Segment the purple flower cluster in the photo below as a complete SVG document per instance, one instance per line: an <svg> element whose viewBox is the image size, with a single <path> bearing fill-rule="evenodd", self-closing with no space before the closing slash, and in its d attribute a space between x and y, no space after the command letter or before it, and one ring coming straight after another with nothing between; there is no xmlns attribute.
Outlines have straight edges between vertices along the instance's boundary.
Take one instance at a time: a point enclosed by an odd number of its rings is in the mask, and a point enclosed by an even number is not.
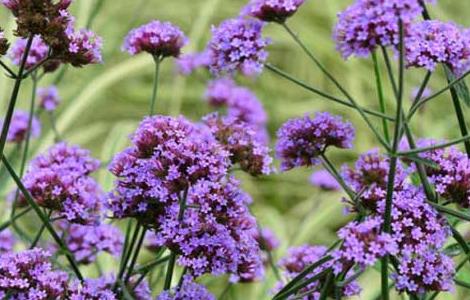
<svg viewBox="0 0 470 300"><path fill-rule="evenodd" d="M186 276L183 281L182 286L178 287L171 290L162 292L159 296L157 296L156 300L215 300L216 298L202 285L193 282L191 277Z"/></svg>
<svg viewBox="0 0 470 300"><path fill-rule="evenodd" d="M326 170L318 170L320 171L316 171L311 175L310 179L310 183L314 186L326 191L333 191L341 189L341 186L335 178Z"/></svg>
<svg viewBox="0 0 470 300"><path fill-rule="evenodd" d="M342 171L342 175L347 184L351 187L354 192L360 194L361 205L373 211L376 210L378 202L384 199L386 193L388 173L390 168L389 163L389 158L379 153L378 149L373 149L361 155L357 161L354 168L343 166ZM398 164L396 169L395 184L395 189L400 189L400 188L408 174L400 164Z"/></svg>
<svg viewBox="0 0 470 300"><path fill-rule="evenodd" d="M65 226L64 231L65 238L64 240L68 248L74 255L78 263L87 264L93 263L96 259L97 254L104 252L106 252L114 256L118 256L122 250L124 239L121 231L116 227L106 224L102 224L95 226L91 226L75 224L71 224L70 226Z"/></svg>
<svg viewBox="0 0 470 300"><path fill-rule="evenodd" d="M206 69L210 65L211 59L210 53L208 51L204 51L200 53L194 53L182 55L176 60L176 64L178 72L183 75L189 75L195 71L196 69L205 67Z"/></svg>
<svg viewBox="0 0 470 300"><path fill-rule="evenodd" d="M254 176L265 174L269 174L271 170L272 159L269 155L269 148L260 142L255 128L244 122L232 117L219 116L216 112L203 118L204 124L208 126L212 133L220 144L230 153L230 158L233 164L238 164L242 170Z"/></svg>
<svg viewBox="0 0 470 300"><path fill-rule="evenodd" d="M293 15L304 2L306 0L251 0L249 4L243 9L242 13L257 18L262 21L269 22L274 22L283 23L289 17Z"/></svg>
<svg viewBox="0 0 470 300"><path fill-rule="evenodd" d="M111 172L118 178L108 204L116 218L136 217L142 222L152 227L158 228L159 219L164 212L166 206L178 201L182 193L199 180L210 180L216 182L226 174L229 164L228 154L214 139L208 130L203 130L182 117L176 118L164 116L148 117L142 121L132 138L133 146L116 155L110 166Z"/></svg>
<svg viewBox="0 0 470 300"><path fill-rule="evenodd" d="M166 208L166 214L161 219L161 230L156 232L157 240L179 254L178 262L189 270L190 275L199 276L205 273L216 275L231 273L234 281L249 281L260 278L263 272L259 246L255 239L256 225L254 217L250 214L247 205L251 202L251 198L240 190L238 181L232 178L225 181L201 181L190 187L187 196L187 208L184 213L182 221L178 221L179 204L176 203Z"/></svg>
<svg viewBox="0 0 470 300"><path fill-rule="evenodd" d="M4 254L8 253L12 251L16 241L15 237L9 229L4 229L6 230L0 231L0 256Z"/></svg>
<svg viewBox="0 0 470 300"><path fill-rule="evenodd" d="M99 218L100 210L103 200L102 192L97 182L89 175L98 169L99 165L98 161L90 157L89 151L81 149L77 146L70 146L62 142L53 146L44 154L37 157L32 161L28 170L24 178L24 184L32 196L39 206L52 210L59 216L64 218L73 223L88 224L96 222ZM25 204L25 200L20 198L20 203Z"/></svg>
<svg viewBox="0 0 470 300"><path fill-rule="evenodd" d="M247 123L259 128L264 127L267 121L267 115L261 103L253 92L246 88L241 86L237 86L233 80L226 78L222 78L210 82L208 85L205 96L209 104L215 107L227 106L227 115L233 117L237 118Z"/></svg>
<svg viewBox="0 0 470 300"><path fill-rule="evenodd" d="M315 165L319 163L319 156L323 154L328 147L332 146L345 149L351 148L355 133L354 129L350 122L345 122L338 116L334 116L326 112L316 113L314 119L308 115L301 118L292 119L286 122L279 130L277 134L278 140L276 147L276 154L281 160L281 169L285 171L296 167L309 166Z"/></svg>
<svg viewBox="0 0 470 300"><path fill-rule="evenodd" d="M25 69L30 69L46 58L48 55L49 47L45 44L40 36L36 35L33 39L31 46L25 65ZM12 46L9 52L9 56L12 61L15 65L20 65L23 56L27 45L27 39L19 38Z"/></svg>
<svg viewBox="0 0 470 300"><path fill-rule="evenodd" d="M103 45L102 38L94 33L94 32L86 29L76 30L73 29L73 24L72 22L69 28L66 32L68 40L68 46L67 53L64 57L65 61L76 67L80 67L84 65L91 64L99 64L103 62L102 58L101 49Z"/></svg>
<svg viewBox="0 0 470 300"><path fill-rule="evenodd" d="M54 270L51 263L48 261L50 254L40 249L36 248L18 253L9 253L0 255L0 297L2 299L8 295L7 299L36 299L40 300L51 299L63 299L65 293L67 289L68 275L64 272Z"/></svg>
<svg viewBox="0 0 470 300"><path fill-rule="evenodd" d="M390 234L381 232L382 219L379 217L370 217L361 222L352 221L343 228L339 230L338 235L343 241L342 246L332 254L336 261L334 268L337 274L348 268L356 264L363 268L374 265L377 260L389 254L393 255L399 252L398 245Z"/></svg>
<svg viewBox="0 0 470 300"><path fill-rule="evenodd" d="M286 257L282 258L279 262L280 267L283 271L284 277L288 279L293 279L302 272L305 268L319 260L327 254L327 247L321 246L301 245L303 246L293 247L288 249ZM300 293L308 291L315 291L302 299L306 300L315 300L319 299L320 293L325 282L325 278L320 278L320 279L311 283L298 292ZM357 295L360 293L361 289L356 281L353 281L342 288L341 294L347 297ZM328 268L332 267L333 262L328 262L316 268L305 278L307 279L312 278ZM283 283L278 283L275 289L280 289L283 287Z"/></svg>
<svg viewBox="0 0 470 300"><path fill-rule="evenodd" d="M268 54L265 48L270 42L262 37L262 33L263 23L252 19L238 18L226 20L217 27L212 28L212 39L209 44L209 49L211 57L210 69L213 74L218 76L227 74L231 75L238 71L247 76L252 76L261 73L264 63L267 58Z"/></svg>
<svg viewBox="0 0 470 300"><path fill-rule="evenodd" d="M7 142L15 143L19 144L26 140L28 132L29 122L29 113L21 110L16 110L13 115L8 132L7 138ZM40 121L34 116L33 116L31 125L31 129L30 138L33 139L39 137L41 130Z"/></svg>
<svg viewBox="0 0 470 300"><path fill-rule="evenodd" d="M392 277L395 281L397 290L401 292L405 292L421 294L431 291L451 291L453 288L453 277L455 273L455 268L452 259L445 254L432 250L420 252L418 256L410 256L406 255L400 258L398 269L396 273L392 274Z"/></svg>
<svg viewBox="0 0 470 300"><path fill-rule="evenodd" d="M411 22L423 11L418 0L356 0L352 5L338 15L338 22L334 30L334 38L336 41L337 49L345 59L353 55L361 57L366 57L379 46L396 46L399 42L399 19L401 19L407 32Z"/></svg>
<svg viewBox="0 0 470 300"><path fill-rule="evenodd" d="M414 67L425 68L430 71L434 71L437 64L442 63L448 65L454 73L461 74L470 69L470 30L461 28L453 23L449 22L448 23L432 20L417 23L412 25L410 29L410 33L406 40L406 59L408 67Z"/></svg>
<svg viewBox="0 0 470 300"><path fill-rule="evenodd" d="M50 86L46 88L39 88L37 94L39 102L39 107L47 111L54 111L58 105L61 101L58 90L55 86Z"/></svg>
<svg viewBox="0 0 470 300"><path fill-rule="evenodd" d="M127 51L131 55L135 55L142 52L146 52L156 57L170 57L168 56L178 57L181 51L181 48L187 43L187 39L182 31L174 25L168 22L163 22L156 20L135 29L131 30L125 39L124 44L122 47L123 51Z"/></svg>

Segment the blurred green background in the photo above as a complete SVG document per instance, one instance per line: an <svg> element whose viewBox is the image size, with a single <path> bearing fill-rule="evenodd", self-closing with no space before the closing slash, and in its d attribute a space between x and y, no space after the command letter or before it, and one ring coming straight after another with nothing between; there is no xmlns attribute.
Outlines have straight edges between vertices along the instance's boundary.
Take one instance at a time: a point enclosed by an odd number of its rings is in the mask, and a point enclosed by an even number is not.
<svg viewBox="0 0 470 300"><path fill-rule="evenodd" d="M106 164L116 152L127 146L128 137L148 110L153 78L153 61L146 55L131 57L119 50L124 37L130 29L154 19L171 21L181 27L191 40L184 52L201 51L210 37L210 25L237 15L246 0L133 0L82 0L73 2L72 11L81 27L91 22L91 28L104 38L104 64L77 69L68 69L59 87L63 101L58 110L58 129L66 139L89 149ZM274 255L281 258L288 246L306 243L329 244L334 240L336 230L349 220L343 213L340 193L324 193L309 185L308 178L312 171L303 169L256 179L241 175L244 187L254 198L253 210L262 225L272 228L282 241L282 247ZM379 109L371 60L359 59L342 60L335 47L331 37L337 13L353 1L340 0L307 0L298 13L288 21L290 25L328 68L363 106ZM330 150L329 155L336 165L353 162L359 153L379 145L356 113L301 89L267 70L257 79L237 78L238 82L251 88L263 103L269 115L269 129L273 142L277 128L289 118L302 115L307 112L326 111L342 115L353 122L358 132L354 149L346 151ZM210 111L203 98L207 78L196 76L183 77L177 74L172 59L163 63L157 109L159 113L173 115L183 114L195 121ZM322 90L341 96L297 46L280 26L269 24L264 33L271 38L269 62ZM416 135L437 138L453 138L459 135L450 97L445 94L431 102L412 124ZM448 21L449 19L470 28L470 1L440 0L437 6L430 8L433 17ZM269 299L268 292L275 282L273 275L268 271L266 283L240 285L231 289L227 299ZM360 299L375 299L380 288L379 273L371 269L360 278L365 290ZM42 138L33 143L33 154L42 151L52 144L53 136L47 119L43 118ZM406 75L407 98L414 87L420 84L425 72L421 70L409 70ZM4 112L12 81L2 76L0 80L0 104ZM216 295L226 287L225 279L203 278ZM0 25L10 34L15 21L0 7ZM29 102L30 82L23 86L18 106L26 109ZM436 90L446 85L441 71L431 78L430 86ZM110 190L112 178L104 169L98 176L105 190ZM469 299L470 295L459 292L441 296L441 299ZM394 107L390 86L386 86L387 106L391 114ZM11 189L12 183L3 176L1 194L6 195ZM46 86L56 77L49 75L40 85ZM381 129L379 120L372 118L377 127ZM462 278L470 277L464 269ZM103 262L111 264L109 259L103 257ZM7 148L13 155L15 149ZM6 209L2 219L8 215Z"/></svg>

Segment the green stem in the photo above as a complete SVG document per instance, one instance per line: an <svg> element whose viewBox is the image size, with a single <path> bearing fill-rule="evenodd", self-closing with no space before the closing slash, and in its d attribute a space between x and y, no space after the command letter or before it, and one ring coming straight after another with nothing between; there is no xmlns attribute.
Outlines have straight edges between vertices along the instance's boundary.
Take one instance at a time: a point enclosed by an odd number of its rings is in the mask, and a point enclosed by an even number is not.
<svg viewBox="0 0 470 300"><path fill-rule="evenodd" d="M31 244L29 249L31 249L35 248L39 241L46 227L43 223L35 238ZM50 222L50 216L51 218L52 210L48 215L48 216Z"/></svg>
<svg viewBox="0 0 470 300"><path fill-rule="evenodd" d="M7 221L1 225L0 226L0 232L1 232L6 229L10 226L11 226L12 222L20 218L25 215L33 209L30 207L28 207L21 212L15 215L14 220L11 220L11 219Z"/></svg>
<svg viewBox="0 0 470 300"><path fill-rule="evenodd" d="M6 115L4 120L0 137L0 156L4 156L4 150L9 129L13 114L16 104L19 92L23 78L23 73L25 69L25 65L29 54L34 36L31 34L27 41L25 49L20 65L19 69L12 92L9 103Z"/></svg>
<svg viewBox="0 0 470 300"><path fill-rule="evenodd" d="M137 240L141 227L140 223L137 223L134 230L130 244L128 244L127 251L128 252L124 251L123 259L121 261L120 269L118 274L116 283L122 279L129 260L133 251L133 249Z"/></svg>
<svg viewBox="0 0 470 300"><path fill-rule="evenodd" d="M28 203L36 213L39 217L57 244L65 253L65 255L71 266L75 274L80 281L83 281L83 277L79 269L74 257L68 249L64 242L61 239L50 223L46 215L42 212L40 208L34 200L29 192L25 187L16 173L4 155L2 157L2 161L8 171L25 198Z"/></svg>
<svg viewBox="0 0 470 300"><path fill-rule="evenodd" d="M16 74L2 61L0 59L0 66L2 66L7 72L9 76L10 77L15 79L16 78Z"/></svg>
<svg viewBox="0 0 470 300"><path fill-rule="evenodd" d="M346 183L343 179L342 177L336 169L332 162L328 159L324 153L320 155L322 162L322 163L325 168L337 181L345 191L351 199L352 200L356 198L355 194Z"/></svg>
<svg viewBox="0 0 470 300"><path fill-rule="evenodd" d="M125 278L124 283L127 284L133 272L136 262L144 241L146 233L146 229L147 228L143 227L140 238L138 242L133 256L131 260L130 266L129 266L127 274Z"/></svg>
<svg viewBox="0 0 470 300"><path fill-rule="evenodd" d="M381 113L385 114L386 113L386 109L384 96L381 78L379 66L377 58L376 51L372 52L372 56L374 64L374 71L376 79L376 83L378 94L380 109ZM390 136L387 121L386 119L382 119L382 123L384 134L384 136L387 142L390 143Z"/></svg>
<svg viewBox="0 0 470 300"><path fill-rule="evenodd" d="M448 142L434 145L426 147L418 148L406 151L397 152L396 155L399 156L403 156L419 154L419 153L426 152L433 150L445 148L464 142L470 140L470 135L469 135L459 138L455 139Z"/></svg>
<svg viewBox="0 0 470 300"><path fill-rule="evenodd" d="M439 211L439 212L447 214L466 221L470 221L470 215L466 214L462 212L450 209L446 207L433 202L427 202L431 205Z"/></svg>
<svg viewBox="0 0 470 300"><path fill-rule="evenodd" d="M329 94L321 91L313 87L302 81L297 79L291 75L270 64L265 64L265 67L269 70L278 75L305 89L322 97L337 103L351 108L355 108L356 107L349 102L336 97ZM364 112L373 116L386 119L390 121L394 121L393 117L388 116L376 111L365 108L362 108Z"/></svg>
<svg viewBox="0 0 470 300"><path fill-rule="evenodd" d="M156 56L154 56L155 68L154 80L153 87L152 96L150 104L150 114L151 116L155 114L155 107L157 96L158 91L158 87L159 73L161 60L160 57Z"/></svg>

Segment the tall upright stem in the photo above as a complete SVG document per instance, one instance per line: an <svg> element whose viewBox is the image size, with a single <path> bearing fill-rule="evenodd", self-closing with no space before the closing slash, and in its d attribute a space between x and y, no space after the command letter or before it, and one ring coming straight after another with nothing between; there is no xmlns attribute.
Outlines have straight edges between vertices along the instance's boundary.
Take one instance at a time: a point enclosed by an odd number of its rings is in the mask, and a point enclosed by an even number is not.
<svg viewBox="0 0 470 300"><path fill-rule="evenodd" d="M374 70L376 79L376 83L378 94L380 109L380 110L384 115L386 111L386 110L381 77L377 58L376 51L372 52L372 56L374 64ZM382 123L384 134L384 136L388 143L390 142L390 136L388 128L387 120L382 118Z"/></svg>
<svg viewBox="0 0 470 300"><path fill-rule="evenodd" d="M20 65L17 76L16 75L15 83L11 95L7 111L4 120L0 137L0 156L3 156L7 137L14 110L16 105L17 100L23 78L26 63L31 47L34 36L31 34L28 39L26 45Z"/></svg>
<svg viewBox="0 0 470 300"><path fill-rule="evenodd" d="M154 80L153 87L152 96L150 104L150 114L151 116L155 114L155 108L158 91L158 87L159 73L160 68L161 58L157 56L154 56L155 68Z"/></svg>

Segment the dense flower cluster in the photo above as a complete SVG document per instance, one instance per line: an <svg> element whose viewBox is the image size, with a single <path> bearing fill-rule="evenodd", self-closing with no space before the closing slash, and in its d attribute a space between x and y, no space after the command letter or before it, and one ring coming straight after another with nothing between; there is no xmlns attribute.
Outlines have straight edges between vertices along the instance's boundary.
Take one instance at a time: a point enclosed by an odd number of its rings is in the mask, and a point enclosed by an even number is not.
<svg viewBox="0 0 470 300"><path fill-rule="evenodd" d="M97 279L87 279L82 283L75 281L70 284L69 289L69 299L72 300L116 300L118 299L115 293L108 287L108 283L102 278Z"/></svg>
<svg viewBox="0 0 470 300"><path fill-rule="evenodd" d="M269 155L269 148L260 142L255 128L244 122L232 117L224 117L214 113L203 118L204 123L208 126L215 137L230 154L230 158L233 164L238 164L242 170L254 176L264 174L270 174L272 159Z"/></svg>
<svg viewBox="0 0 470 300"><path fill-rule="evenodd" d="M443 246L446 240L450 235L450 230L444 218L432 207L426 203L426 197L424 193L421 189L407 184L402 190L394 192L392 212L392 235L399 247L401 255L409 255L412 253L422 253L429 248L439 248ZM378 210L379 214L383 214L385 209L385 203L383 200L379 205Z"/></svg>
<svg viewBox="0 0 470 300"><path fill-rule="evenodd" d="M244 8L242 13L246 14L259 19L262 21L283 23L287 18L293 15L304 2L306 0L251 0L249 4Z"/></svg>
<svg viewBox="0 0 470 300"><path fill-rule="evenodd" d="M257 75L262 71L264 62L267 58L268 54L265 48L270 42L262 37L262 33L263 23L259 21L250 19L239 18L237 19L230 19L223 22L217 27L212 28L212 39L209 44L209 49L211 56L210 70L215 75L233 74L238 71L245 75L250 76Z"/></svg>
<svg viewBox="0 0 470 300"><path fill-rule="evenodd" d="M455 273L455 268L452 259L445 254L432 250L421 252L418 256L410 256L406 255L400 259L397 273L391 274L396 283L396 289L401 292L407 291L405 292L421 294L431 291L449 291L453 289L453 277Z"/></svg>
<svg viewBox="0 0 470 300"><path fill-rule="evenodd" d="M361 205L371 210L376 210L378 202L384 199L386 193L388 174L390 168L389 163L389 158L383 155L382 156L376 148L361 155L357 161L354 168L343 166L342 171L342 175L347 184L351 187L354 192L360 194ZM400 189L407 175L403 167L399 164L397 164L395 179L395 189Z"/></svg>
<svg viewBox="0 0 470 300"><path fill-rule="evenodd" d="M168 22L163 22L155 20L151 22L135 29L131 30L125 39L122 49L131 55L135 55L143 52L147 52L156 57L170 57L168 56L178 57L181 51L181 48L187 43L187 39L182 31L174 25Z"/></svg>
<svg viewBox="0 0 470 300"><path fill-rule="evenodd" d="M437 64L442 63L447 65L456 73L460 74L466 71L470 68L470 30L461 28L453 23L449 23L433 20L416 23L411 26L410 33L406 40L406 59L408 67L416 67L425 68L430 71L434 71Z"/></svg>
<svg viewBox="0 0 470 300"><path fill-rule="evenodd" d="M58 105L61 101L58 90L55 86L50 86L46 88L39 88L37 94L39 102L39 107L47 111L54 111Z"/></svg>
<svg viewBox="0 0 470 300"><path fill-rule="evenodd" d="M177 288L167 291L162 292L155 300L215 300L216 298L202 285L193 282L191 277L185 277L181 286Z"/></svg>
<svg viewBox="0 0 470 300"><path fill-rule="evenodd" d="M395 254L399 251L397 244L391 235L386 233L381 232L382 221L380 217L370 217L361 222L354 221L339 230L338 235L343 241L342 246L337 250L332 253L336 260L335 272L338 273L356 264L363 268L374 265L379 258L389 254Z"/></svg>
<svg viewBox="0 0 470 300"><path fill-rule="evenodd" d="M403 25L407 32L411 22L423 11L418 0L356 0L352 5L338 15L338 22L334 31L334 38L337 44L337 49L345 59L353 55L363 57L368 56L375 49L380 46L396 46L399 42L399 19L403 20Z"/></svg>
<svg viewBox="0 0 470 300"><path fill-rule="evenodd" d="M9 48L9 43L7 39L6 39L3 31L0 27L0 56L2 56L6 54Z"/></svg>
<svg viewBox="0 0 470 300"><path fill-rule="evenodd" d="M283 271L284 277L290 280L294 278L308 266L316 262L326 255L327 251L327 247L321 246L301 245L303 246L293 247L288 249L286 257L282 258L279 262L280 267ZM325 278L320 278L320 279L311 283L298 292L300 293L308 291L314 291L311 295L305 296L304 300L314 300L319 299L320 293L324 284ZM341 294L347 297L357 295L360 293L361 289L356 281L353 281L342 288ZM305 278L307 279L312 278L332 266L333 262L328 262L316 268ZM283 287L283 283L278 283L276 289L279 289Z"/></svg>
<svg viewBox="0 0 470 300"><path fill-rule="evenodd" d="M254 236L256 229L256 222L246 206L251 202L251 198L240 190L238 181L232 178L225 181L214 182L210 181L200 181L191 187L188 192L186 209L182 218L178 221L179 203L175 204L166 208L166 213L162 221L161 230L156 232L157 238L163 244L180 254L178 261L182 265L186 267L193 276L197 276L207 273L218 275L229 273L233 274L233 280L247 281L257 279L262 276L262 266L259 246Z"/></svg>
<svg viewBox="0 0 470 300"><path fill-rule="evenodd" d="M83 29L76 31L71 27L66 31L68 40L68 47L65 53L61 55L62 60L66 62L71 64L72 66L79 67L90 64L98 64L102 63L102 57L101 50L103 43L101 37L97 35L92 31L85 29Z"/></svg>
<svg viewBox="0 0 470 300"><path fill-rule="evenodd" d="M12 251L16 241L15 237L9 229L6 229L0 232L0 256L3 254L7 253Z"/></svg>
<svg viewBox="0 0 470 300"><path fill-rule="evenodd" d="M247 123L260 128L264 127L267 121L267 115L261 103L253 92L246 88L241 86L237 86L235 82L227 77L209 82L205 96L209 104L215 107L227 106L227 115L233 117L237 118Z"/></svg>
<svg viewBox="0 0 470 300"><path fill-rule="evenodd" d="M43 41L40 36L36 35L33 39L29 53L25 64L25 68L30 69L46 58L48 56L49 48ZM9 56L12 61L15 65L20 65L21 61L26 49L27 43L27 39L20 38L13 44L9 52Z"/></svg>
<svg viewBox="0 0 470 300"><path fill-rule="evenodd" d="M75 224L71 224L70 226L65 226L64 230L65 232L65 242L68 248L74 255L78 263L89 264L95 261L98 253L106 252L114 256L118 256L122 250L124 238L120 230L116 227L106 224L102 224L95 226L91 226Z"/></svg>
<svg viewBox="0 0 470 300"><path fill-rule="evenodd" d="M116 155L110 166L110 170L118 179L109 201L109 206L116 218L135 217L142 222L154 227L158 227L159 219L164 212L164 207L178 201L181 194L193 184L199 180L211 180L216 182L226 174L229 163L228 154L214 139L211 135L182 117L176 118L164 116L153 116L143 120L132 138L133 146Z"/></svg>
<svg viewBox="0 0 470 300"><path fill-rule="evenodd" d="M323 169L318 171L313 172L310 178L310 183L314 186L327 191L333 191L338 190L342 187L341 186L338 182L328 171Z"/></svg>
<svg viewBox="0 0 470 300"><path fill-rule="evenodd" d="M178 72L183 75L189 75L199 68L206 68L210 65L211 59L210 53L208 51L204 51L200 53L194 53L182 55L176 60L176 64Z"/></svg>
<svg viewBox="0 0 470 300"><path fill-rule="evenodd" d="M26 140L28 134L29 122L29 113L21 110L16 110L13 115L8 132L7 138L7 142L15 143L19 144ZM33 139L39 137L41 130L41 126L39 120L33 115L31 122L31 127L30 138ZM4 124L2 120L0 123Z"/></svg>
<svg viewBox="0 0 470 300"><path fill-rule="evenodd" d="M276 147L276 154L281 160L281 169L285 171L296 167L316 165L319 161L319 156L323 154L327 148L332 146L340 148L350 148L355 135L354 127L348 122L343 122L341 117L332 115L326 112L316 113L314 119L308 115L301 118L292 119L286 122L279 130L277 134L278 140Z"/></svg>
<svg viewBox="0 0 470 300"><path fill-rule="evenodd" d="M90 157L89 151L81 149L77 146L70 146L62 142L51 147L45 154L37 156L31 163L29 168L24 178L24 184L32 196L39 206L52 210L59 216L64 218L73 223L86 224L96 222L99 217L101 207L103 200L103 196L98 183L89 175L98 169L99 165L98 161ZM20 203L25 204L25 201L20 199Z"/></svg>
<svg viewBox="0 0 470 300"><path fill-rule="evenodd" d="M8 299L62 299L66 290L68 278L67 273L54 270L51 263L48 261L50 254L40 249L36 248L17 253L9 253L0 255L0 299L9 295Z"/></svg>

